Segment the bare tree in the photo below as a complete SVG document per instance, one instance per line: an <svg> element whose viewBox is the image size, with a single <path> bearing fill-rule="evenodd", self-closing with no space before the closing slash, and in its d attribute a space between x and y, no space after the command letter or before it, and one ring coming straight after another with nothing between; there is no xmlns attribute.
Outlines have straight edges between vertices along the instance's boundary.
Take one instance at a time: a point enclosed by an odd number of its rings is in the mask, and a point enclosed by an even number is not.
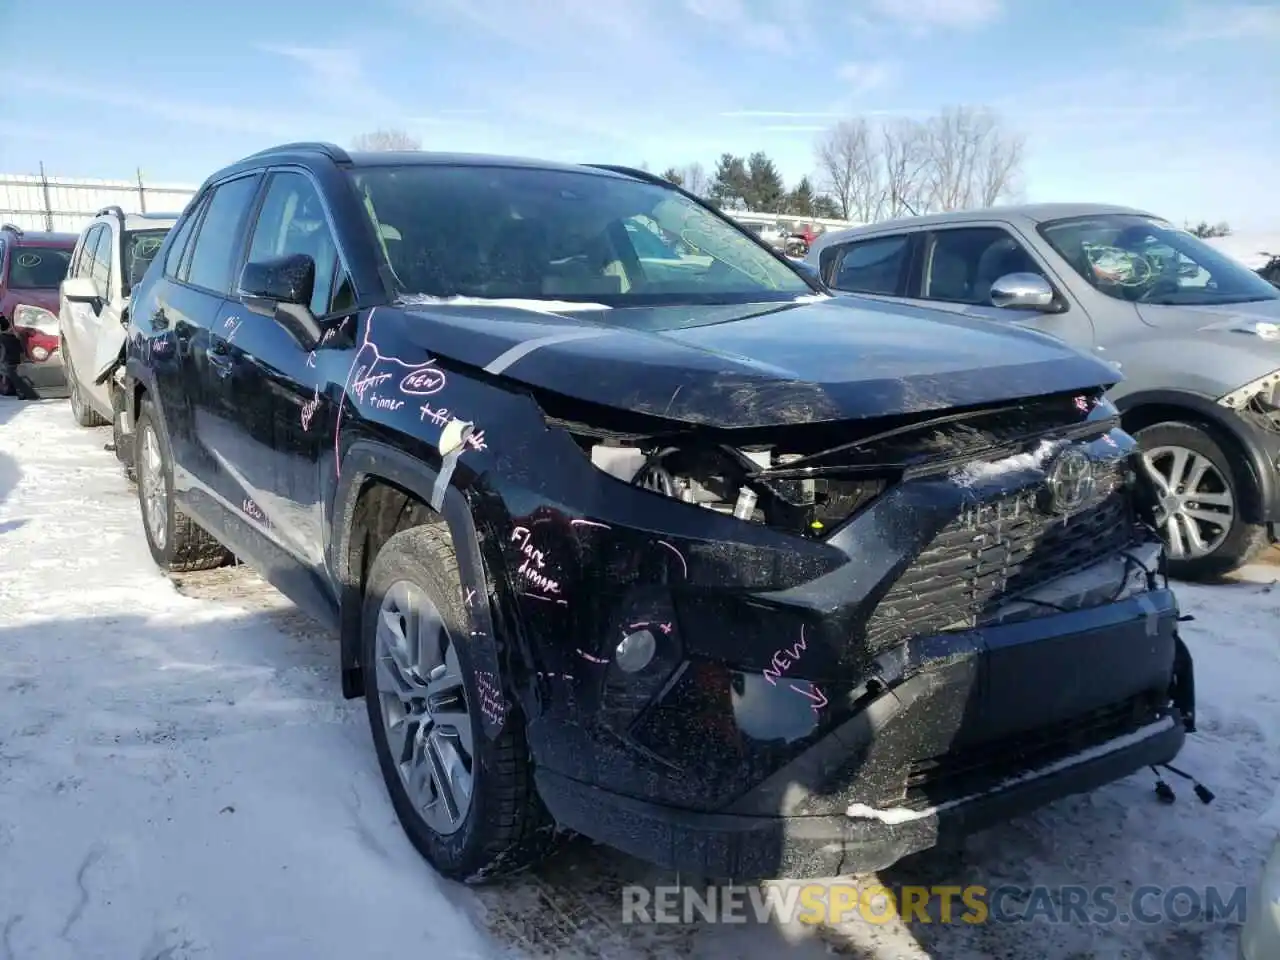
<svg viewBox="0 0 1280 960"><path fill-rule="evenodd" d="M681 183L686 190L700 197L705 196L709 186L709 182L705 169L700 163L693 162L680 171Z"/></svg>
<svg viewBox="0 0 1280 960"><path fill-rule="evenodd" d="M884 186L878 155L867 121L861 117L839 122L819 138L816 149L816 158L828 192L840 207L842 218L868 222L878 218L884 203Z"/></svg>
<svg viewBox="0 0 1280 960"><path fill-rule="evenodd" d="M884 216L889 219L923 213L928 209L927 182L929 167L929 157L922 124L907 118L891 118L881 125L880 161L884 172L885 191Z"/></svg>
<svg viewBox="0 0 1280 960"><path fill-rule="evenodd" d="M393 129L379 129L372 132L362 134L354 138L352 142L352 150L364 152L403 151L415 151L423 149L420 141L403 130Z"/></svg>
<svg viewBox="0 0 1280 960"><path fill-rule="evenodd" d="M1014 191L1022 160L1023 142L1021 138L1004 132L996 115L987 108L947 107L925 124L925 146L928 156L928 199L931 210L948 211L991 205Z"/></svg>

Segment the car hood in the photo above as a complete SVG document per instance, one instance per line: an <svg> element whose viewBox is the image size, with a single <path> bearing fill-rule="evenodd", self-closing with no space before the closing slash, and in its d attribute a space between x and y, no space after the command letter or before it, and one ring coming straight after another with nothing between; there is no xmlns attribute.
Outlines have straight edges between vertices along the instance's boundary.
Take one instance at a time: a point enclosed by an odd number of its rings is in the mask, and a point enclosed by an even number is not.
<svg viewBox="0 0 1280 960"><path fill-rule="evenodd" d="M642 307L614 309L529 302L438 301L400 304L385 321L381 309L370 320L371 335L383 350L402 337L431 354L579 400L678 421L731 428L884 416L983 404L1110 385L1120 378L1115 369L1039 332L909 306L848 298L814 297L803 302L725 306Z"/></svg>

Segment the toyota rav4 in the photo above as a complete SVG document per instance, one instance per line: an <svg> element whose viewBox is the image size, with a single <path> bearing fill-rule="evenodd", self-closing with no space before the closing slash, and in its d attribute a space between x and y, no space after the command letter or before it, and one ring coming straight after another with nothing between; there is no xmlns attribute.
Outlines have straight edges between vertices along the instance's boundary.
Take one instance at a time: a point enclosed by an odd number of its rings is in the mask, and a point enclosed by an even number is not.
<svg viewBox="0 0 1280 960"><path fill-rule="evenodd" d="M920 848L1174 758L1194 723L1192 675L1153 524L1154 488L1105 394L1116 369L1042 334L912 307L827 296L755 237L688 193L637 170L425 153L352 155L327 144L291 144L256 154L211 176L167 237L130 311L124 434L132 435L143 527L154 559L167 570L215 566L235 554L339 632L343 694L365 698L381 771L406 834L443 875L477 882L529 864L560 828L578 832L658 863L714 877L802 876L881 868ZM680 243L648 258L631 237L654 226Z"/></svg>

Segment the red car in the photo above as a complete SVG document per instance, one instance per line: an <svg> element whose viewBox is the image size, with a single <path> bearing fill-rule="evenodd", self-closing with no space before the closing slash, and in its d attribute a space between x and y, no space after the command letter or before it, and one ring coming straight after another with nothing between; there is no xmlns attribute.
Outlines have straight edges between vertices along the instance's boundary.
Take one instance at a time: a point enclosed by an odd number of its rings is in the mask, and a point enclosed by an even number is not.
<svg viewBox="0 0 1280 960"><path fill-rule="evenodd" d="M67 388L60 355L58 317L60 284L65 277L77 239L76 234L28 231L5 223L0 229L0 395L14 395L29 399L67 396Z"/></svg>

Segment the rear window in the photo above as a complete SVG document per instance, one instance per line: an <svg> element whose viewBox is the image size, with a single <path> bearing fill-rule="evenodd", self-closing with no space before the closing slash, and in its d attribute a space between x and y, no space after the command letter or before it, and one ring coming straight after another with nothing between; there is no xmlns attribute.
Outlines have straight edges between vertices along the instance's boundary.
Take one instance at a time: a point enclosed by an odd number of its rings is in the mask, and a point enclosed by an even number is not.
<svg viewBox="0 0 1280 960"><path fill-rule="evenodd" d="M8 284L11 288L28 289L57 289L66 275L72 249L22 245L14 247L11 253Z"/></svg>

